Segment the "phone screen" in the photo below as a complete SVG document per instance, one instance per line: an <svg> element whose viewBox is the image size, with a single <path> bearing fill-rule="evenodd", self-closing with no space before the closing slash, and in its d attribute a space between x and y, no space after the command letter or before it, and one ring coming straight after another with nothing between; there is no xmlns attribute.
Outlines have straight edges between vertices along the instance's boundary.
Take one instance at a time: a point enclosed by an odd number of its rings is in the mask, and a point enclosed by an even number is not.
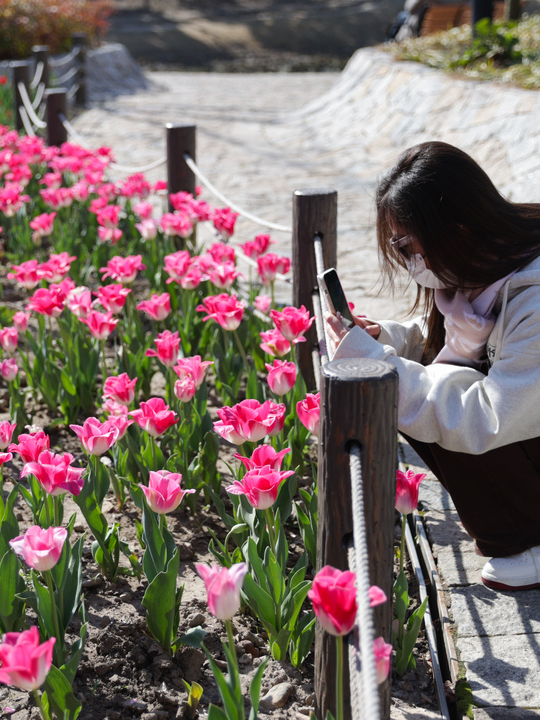
<svg viewBox="0 0 540 720"><path fill-rule="evenodd" d="M319 279L325 291L330 309L334 314L340 313L347 325L350 326L354 324L353 318L340 281L335 269L331 269L324 272Z"/></svg>

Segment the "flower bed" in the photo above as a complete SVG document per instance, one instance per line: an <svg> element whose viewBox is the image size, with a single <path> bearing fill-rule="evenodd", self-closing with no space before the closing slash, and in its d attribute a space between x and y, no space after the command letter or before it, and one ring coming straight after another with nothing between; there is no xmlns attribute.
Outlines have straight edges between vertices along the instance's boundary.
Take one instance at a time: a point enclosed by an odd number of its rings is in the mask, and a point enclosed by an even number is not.
<svg viewBox="0 0 540 720"><path fill-rule="evenodd" d="M318 435L319 397L307 392L292 355L313 320L305 308L277 307L273 297L276 276L290 271L290 260L271 252L271 237L263 234L237 245L232 239L237 215L185 193L167 194L164 182L151 186L140 173L113 184L106 175L113 155L107 147L91 152L67 142L59 149L0 128L3 180L0 203L4 295L0 313L0 371L6 387L0 399L0 461L3 472L0 517L0 619L0 681L20 689L0 689L2 704L17 718L26 717L34 701L44 717L194 717L199 701L210 719L256 717L260 691L272 690L261 702L277 718L313 704L312 652L316 615L340 643L356 618L353 574L327 568L314 578L317 510L316 470L309 437ZM236 262L240 252L257 265L257 279L244 277ZM390 646L380 643L378 670L381 681L388 673ZM203 247L197 240L202 223L212 226L216 238ZM413 665L410 635L401 657L402 672ZM406 581L400 572L400 620L404 621Z"/></svg>

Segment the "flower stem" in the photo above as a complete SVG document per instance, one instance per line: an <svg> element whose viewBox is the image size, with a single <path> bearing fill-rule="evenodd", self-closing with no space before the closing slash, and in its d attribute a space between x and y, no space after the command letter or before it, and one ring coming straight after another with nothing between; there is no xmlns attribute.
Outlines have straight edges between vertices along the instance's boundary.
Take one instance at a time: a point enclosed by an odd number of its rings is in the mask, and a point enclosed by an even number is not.
<svg viewBox="0 0 540 720"><path fill-rule="evenodd" d="M62 496L58 495L59 496L53 496L54 518L54 523L57 528L61 525L61 510Z"/></svg>
<svg viewBox="0 0 540 720"><path fill-rule="evenodd" d="M51 601L51 610L54 629L55 636L61 652L61 658L60 662L63 663L64 639L60 632L60 626L58 617L58 613L54 591L52 574L50 570L48 570L43 573L45 577Z"/></svg>
<svg viewBox="0 0 540 720"><path fill-rule="evenodd" d="M268 532L270 541L271 548L274 555L277 560L277 553L275 531L274 529L275 519L271 508L266 508L264 512L267 523Z"/></svg>
<svg viewBox="0 0 540 720"><path fill-rule="evenodd" d="M343 637L339 634L336 638L336 709L335 720L343 720Z"/></svg>
<svg viewBox="0 0 540 720"><path fill-rule="evenodd" d="M232 656L236 662L236 651L231 620L225 620L225 624L227 632L229 646Z"/></svg>
<svg viewBox="0 0 540 720"><path fill-rule="evenodd" d="M100 341L102 354L102 373L103 383L104 383L107 377L107 367L105 351L105 341Z"/></svg>
<svg viewBox="0 0 540 720"><path fill-rule="evenodd" d="M32 691L33 696L40 713L43 720L50 720L50 717L46 711L42 701L38 689Z"/></svg>
<svg viewBox="0 0 540 720"><path fill-rule="evenodd" d="M400 548L400 574L403 570L404 565L405 549L406 525L407 521L407 516L405 513L402 517L401 545Z"/></svg>
<svg viewBox="0 0 540 720"><path fill-rule="evenodd" d="M246 371L249 376L250 368L246 354L241 342L239 338L236 330L232 330L239 351L245 365Z"/></svg>

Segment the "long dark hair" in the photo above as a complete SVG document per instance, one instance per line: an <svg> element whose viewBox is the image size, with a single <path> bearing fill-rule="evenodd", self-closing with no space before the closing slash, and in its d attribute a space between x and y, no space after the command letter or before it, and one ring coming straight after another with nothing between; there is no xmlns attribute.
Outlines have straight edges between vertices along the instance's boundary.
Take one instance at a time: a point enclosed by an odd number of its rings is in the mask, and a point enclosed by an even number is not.
<svg viewBox="0 0 540 720"><path fill-rule="evenodd" d="M382 269L391 282L399 266L406 267L403 258L391 246L389 241L395 229L404 235L412 235L420 242L432 270L451 288L476 288L485 287L523 266L540 254L540 204L522 204L510 202L501 195L488 176L470 156L452 145L441 142L426 142L409 148L399 158L396 164L380 181L376 196L378 246ZM428 336L425 347L425 358L429 361L444 344L443 318L434 304L432 290L418 286L417 296L412 312L422 305L428 317Z"/></svg>

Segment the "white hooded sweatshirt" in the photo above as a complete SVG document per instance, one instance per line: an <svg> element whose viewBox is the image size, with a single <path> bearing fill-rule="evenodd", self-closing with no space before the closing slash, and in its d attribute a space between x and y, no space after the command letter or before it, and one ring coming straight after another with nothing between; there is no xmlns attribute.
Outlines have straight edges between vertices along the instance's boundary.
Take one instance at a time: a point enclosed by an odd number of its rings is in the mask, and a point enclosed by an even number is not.
<svg viewBox="0 0 540 720"><path fill-rule="evenodd" d="M359 327L354 327L339 344L333 359L365 357L385 360L396 368L399 376L398 429L421 442L438 444L451 451L478 454L515 442L540 437L540 258L536 258L507 281L500 290L494 308L497 318L486 347L490 368L487 375L471 367L440 363L424 366L420 363L425 326L422 319L402 323L391 321L382 321L380 337L376 341Z"/></svg>

